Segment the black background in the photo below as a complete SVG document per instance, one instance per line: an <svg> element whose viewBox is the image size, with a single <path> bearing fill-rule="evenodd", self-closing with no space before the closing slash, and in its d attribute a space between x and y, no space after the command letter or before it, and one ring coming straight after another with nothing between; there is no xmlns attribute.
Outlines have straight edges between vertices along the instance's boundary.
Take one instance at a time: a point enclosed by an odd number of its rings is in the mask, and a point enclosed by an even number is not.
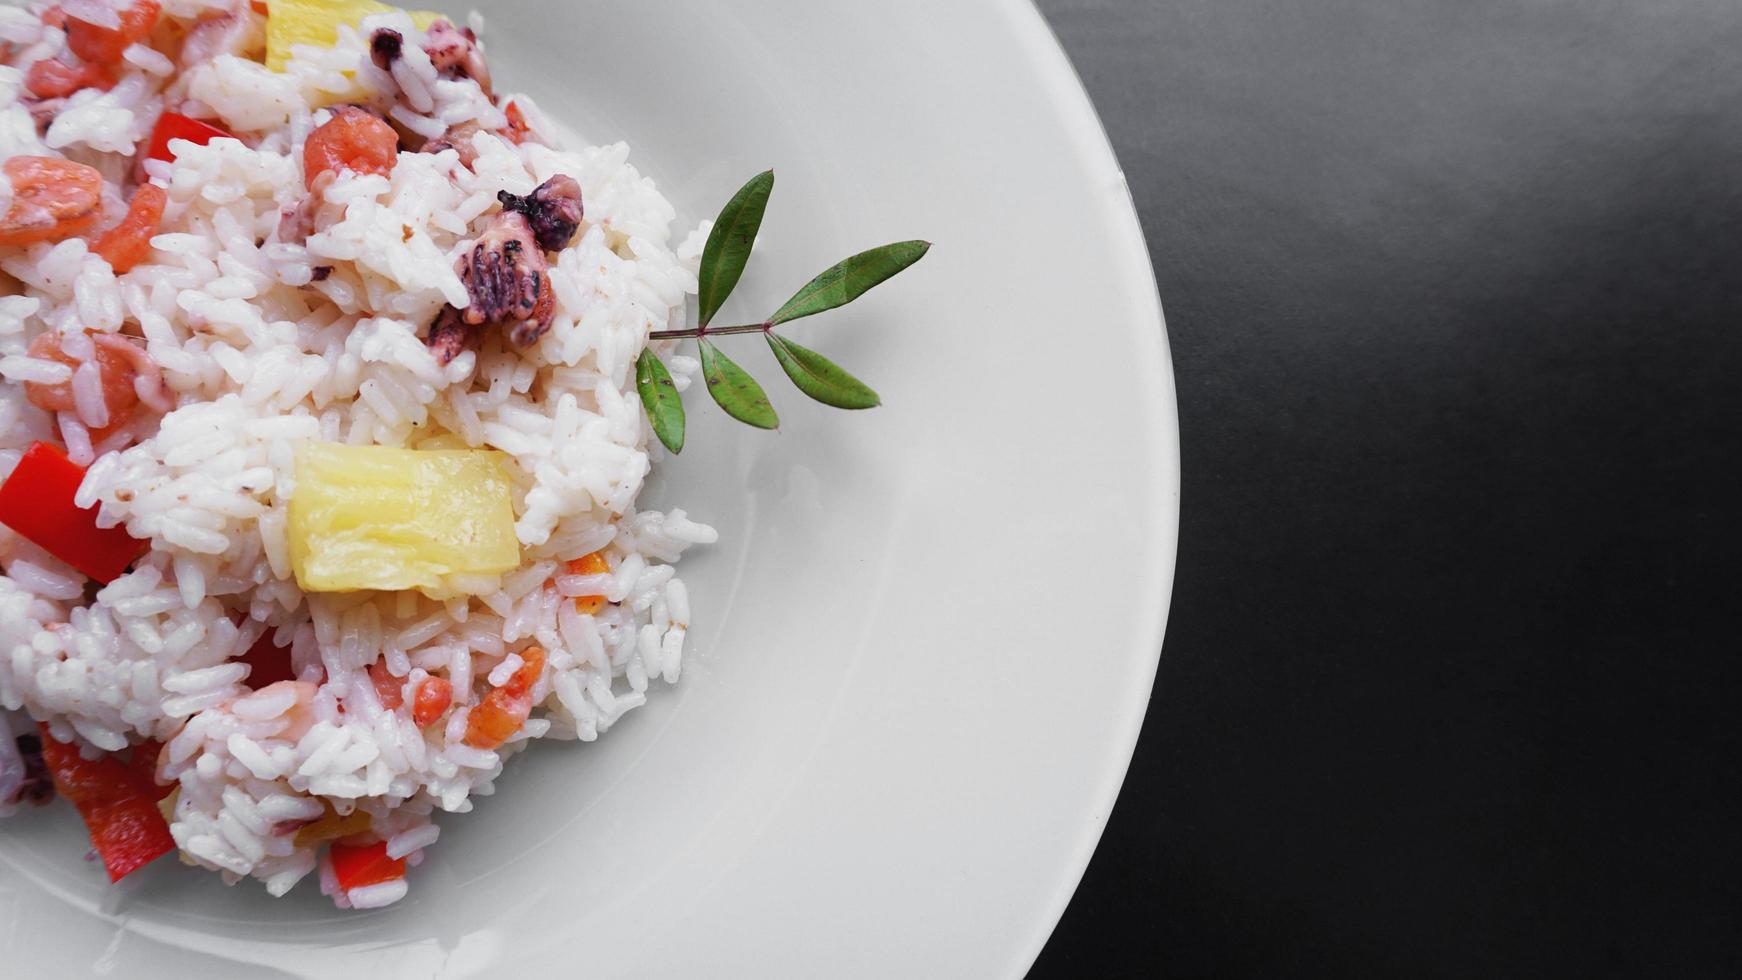
<svg viewBox="0 0 1742 980"><path fill-rule="evenodd" d="M1199 977L1742 976L1742 813L1733 804L1742 757L1742 600L1737 572L1742 466L1742 4L1734 0L1040 0L1102 112L1140 208L1164 302L1179 391L1184 496L1177 578L1157 685L1129 779L1088 873L1034 975Z"/></svg>

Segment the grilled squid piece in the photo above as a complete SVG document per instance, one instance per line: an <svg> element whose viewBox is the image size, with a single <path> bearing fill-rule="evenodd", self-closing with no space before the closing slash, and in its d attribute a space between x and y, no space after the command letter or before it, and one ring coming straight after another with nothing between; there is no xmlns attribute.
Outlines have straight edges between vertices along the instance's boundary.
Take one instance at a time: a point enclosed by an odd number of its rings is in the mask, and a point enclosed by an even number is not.
<svg viewBox="0 0 1742 980"><path fill-rule="evenodd" d="M459 310L451 306L445 306L430 327L426 343L438 364L447 365L476 342L480 328L466 323Z"/></svg>
<svg viewBox="0 0 1742 980"><path fill-rule="evenodd" d="M434 66L442 76L450 79L469 78L476 82L487 96L491 95L490 74L474 32L470 28L460 29L444 18L433 22L426 33L425 51Z"/></svg>
<svg viewBox="0 0 1742 980"><path fill-rule="evenodd" d="M425 142L418 151L425 153L438 153L447 149L455 150L462 165L470 169L475 161L477 154L472 137L479 132L484 131L482 126L473 119L452 126L440 136Z"/></svg>
<svg viewBox="0 0 1742 980"><path fill-rule="evenodd" d="M494 216L471 250L460 258L455 268L466 287L470 301L462 316L467 325L510 324L509 339L520 347L533 343L548 330L555 309L547 277L548 263L526 216L516 211L504 211Z"/></svg>
<svg viewBox="0 0 1742 980"><path fill-rule="evenodd" d="M383 71L390 71L393 63L401 56L403 49L403 36L397 31L385 27L373 32L370 39L370 55L372 63Z"/></svg>
<svg viewBox="0 0 1742 980"><path fill-rule="evenodd" d="M583 215L581 189L575 179L561 173L543 182L528 195L498 192L503 209L492 218L473 246L458 259L455 268L467 291L469 302L464 311L446 307L431 325L426 342L439 363L447 364L475 340L481 327L491 324L507 326L509 342L524 347L535 343L549 330L554 313L554 295L549 281L546 251L559 251L572 241Z"/></svg>
<svg viewBox="0 0 1742 980"><path fill-rule="evenodd" d="M559 174L542 183L530 194L522 197L503 190L497 194L505 212L517 212L525 215L540 247L547 251L558 251L567 246L574 236L584 212L580 187L572 177Z"/></svg>

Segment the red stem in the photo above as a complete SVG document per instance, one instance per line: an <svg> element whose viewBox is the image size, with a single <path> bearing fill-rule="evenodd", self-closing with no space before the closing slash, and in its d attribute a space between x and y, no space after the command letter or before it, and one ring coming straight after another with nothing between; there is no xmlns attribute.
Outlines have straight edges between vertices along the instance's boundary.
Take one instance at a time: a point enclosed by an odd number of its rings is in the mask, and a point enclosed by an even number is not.
<svg viewBox="0 0 1742 980"><path fill-rule="evenodd" d="M696 338L712 335L723 335L761 333L769 332L774 324L767 322L763 323L738 325L723 327L701 326L685 329L652 331L649 335L649 340L658 340Z"/></svg>

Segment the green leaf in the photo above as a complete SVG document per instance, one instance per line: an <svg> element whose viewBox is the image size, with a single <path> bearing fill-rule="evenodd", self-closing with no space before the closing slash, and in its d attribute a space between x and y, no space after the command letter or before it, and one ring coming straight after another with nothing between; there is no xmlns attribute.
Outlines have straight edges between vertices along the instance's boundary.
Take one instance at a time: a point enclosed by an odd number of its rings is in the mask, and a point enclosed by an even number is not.
<svg viewBox="0 0 1742 980"><path fill-rule="evenodd" d="M926 254L931 243L923 241L907 241L882 246L854 255L817 276L802 288L769 319L769 324L778 324L845 305L875 286L907 268Z"/></svg>
<svg viewBox="0 0 1742 980"><path fill-rule="evenodd" d="M757 175L744 185L723 208L710 232L699 266L699 326L707 326L735 287L750 256L774 182L773 170L769 170Z"/></svg>
<svg viewBox="0 0 1742 980"><path fill-rule="evenodd" d="M655 434L663 445L674 454L681 452L685 440L686 418L680 395L666 366L650 348L644 348L637 361L636 383L639 394Z"/></svg>
<svg viewBox="0 0 1742 980"><path fill-rule="evenodd" d="M865 409L880 405L880 398L873 390L823 356L770 332L766 336L773 353L787 375L801 391L816 401L841 409Z"/></svg>
<svg viewBox="0 0 1742 980"><path fill-rule="evenodd" d="M714 344L702 338L699 342L703 375L711 395L727 414L750 425L765 429L778 427L779 420L762 387L743 369L724 355Z"/></svg>

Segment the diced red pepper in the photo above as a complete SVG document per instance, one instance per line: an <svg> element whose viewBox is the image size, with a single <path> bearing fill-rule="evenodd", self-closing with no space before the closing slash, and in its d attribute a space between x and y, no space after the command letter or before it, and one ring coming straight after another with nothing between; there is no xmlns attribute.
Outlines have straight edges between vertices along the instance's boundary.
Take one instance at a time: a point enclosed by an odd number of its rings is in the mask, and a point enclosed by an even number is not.
<svg viewBox="0 0 1742 980"><path fill-rule="evenodd" d="M87 825L93 846L104 863L112 883L177 848L163 816L157 806L155 779L148 786L142 785L137 773L112 755L93 762L82 758L77 747L57 741L44 725L42 729L43 755L58 791L74 805Z"/></svg>
<svg viewBox="0 0 1742 980"><path fill-rule="evenodd" d="M73 500L86 471L70 461L59 447L40 441L32 443L0 489L0 522L98 582L107 583L117 577L148 548L147 543L131 537L122 526L99 528L96 523L97 508L77 508Z"/></svg>
<svg viewBox="0 0 1742 980"><path fill-rule="evenodd" d="M329 850L336 880L340 888L346 891L356 888L402 879L405 875L405 859L392 859L387 856L387 844L383 841L365 845L333 844Z"/></svg>
<svg viewBox="0 0 1742 980"><path fill-rule="evenodd" d="M288 647L278 647L273 642L273 630L268 629L239 660L251 667L246 682L251 689L258 691L273 683L296 679Z"/></svg>
<svg viewBox="0 0 1742 980"><path fill-rule="evenodd" d="M216 138L233 136L229 133L211 124L177 113L166 111L160 115L147 143L146 158L173 161L175 157L168 144L173 139L183 139L203 146Z"/></svg>
<svg viewBox="0 0 1742 980"><path fill-rule="evenodd" d="M129 768L138 786L155 802L164 799L174 791L175 785L163 785L157 781L157 765L163 746L155 741L147 740L133 748Z"/></svg>

